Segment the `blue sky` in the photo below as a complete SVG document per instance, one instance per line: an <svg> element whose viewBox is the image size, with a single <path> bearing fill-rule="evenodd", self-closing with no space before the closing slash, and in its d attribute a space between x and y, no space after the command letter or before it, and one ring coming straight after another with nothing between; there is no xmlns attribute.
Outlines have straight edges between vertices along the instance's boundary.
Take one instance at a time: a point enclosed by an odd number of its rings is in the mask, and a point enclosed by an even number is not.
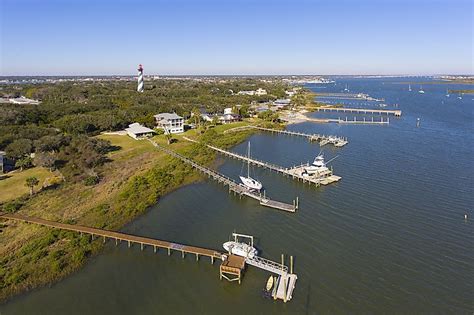
<svg viewBox="0 0 474 315"><path fill-rule="evenodd" d="M243 0L228 1L170 0L166 1L98 0L0 0L1 40L0 75L47 75L134 74L138 63L143 63L146 74L410 74L473 73L473 3L468 0L353 0L295 1Z"/></svg>

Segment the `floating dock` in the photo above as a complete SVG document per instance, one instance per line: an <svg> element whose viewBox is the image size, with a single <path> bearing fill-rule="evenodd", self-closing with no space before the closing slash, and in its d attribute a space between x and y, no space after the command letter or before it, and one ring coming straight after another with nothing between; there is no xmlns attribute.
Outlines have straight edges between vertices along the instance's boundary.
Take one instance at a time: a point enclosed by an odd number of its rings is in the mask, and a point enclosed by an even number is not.
<svg viewBox="0 0 474 315"><path fill-rule="evenodd" d="M342 112L348 112L362 114L380 114L393 115L397 117L401 117L402 111L400 110L390 110L372 109L356 108L334 107L317 107L316 109L317 111Z"/></svg>
<svg viewBox="0 0 474 315"><path fill-rule="evenodd" d="M255 191L251 191L244 186L236 182L228 177L213 170L200 165L188 158L174 151L160 145L149 139L150 142L158 149L174 157L179 159L185 163L190 165L194 168L205 174L209 177L221 183L229 188L229 193L232 192L241 196L247 196L256 200L259 201L260 205L272 208L289 212L294 212L298 209L299 203L298 196L295 201L294 199L292 204L276 201L266 197L265 190L263 195ZM193 141L190 139L185 137L185 139Z"/></svg>
<svg viewBox="0 0 474 315"><path fill-rule="evenodd" d="M193 254L198 262L200 256L209 257L213 265L215 259L221 260L220 271L220 279L224 278L230 281L237 281L241 283L242 276L246 263L256 267L276 274L278 277L273 294L273 299L282 299L285 303L291 299L297 277L292 271L293 267L293 261L292 256L290 262L290 273L288 273L288 267L283 264L283 254L282 257L282 264L277 263L260 257L248 258L224 253L210 249L187 245L161 240L128 234L120 232L77 225L63 223L15 214L7 213L0 213L0 219L16 221L76 232L82 234L90 234L93 241L95 237L102 237L104 244L107 239L115 240L115 245L122 241L128 242L129 249L132 244L139 244L142 251L146 245L153 247L155 254L159 248L168 250L168 256L175 251L181 252L181 255L184 260L185 254Z"/></svg>
<svg viewBox="0 0 474 315"><path fill-rule="evenodd" d="M342 177L334 175L333 174L332 170L321 173L319 173L314 176L304 176L303 174L304 168L308 167L309 163L299 165L293 167L287 168L266 162L251 158L210 145L206 146L226 156L248 162L259 167L267 168L268 169L288 176L299 181L302 181L303 183L314 184L318 187L321 185L328 185L335 182L339 181ZM191 139L187 137L182 137L186 140L196 143L199 143L195 140Z"/></svg>

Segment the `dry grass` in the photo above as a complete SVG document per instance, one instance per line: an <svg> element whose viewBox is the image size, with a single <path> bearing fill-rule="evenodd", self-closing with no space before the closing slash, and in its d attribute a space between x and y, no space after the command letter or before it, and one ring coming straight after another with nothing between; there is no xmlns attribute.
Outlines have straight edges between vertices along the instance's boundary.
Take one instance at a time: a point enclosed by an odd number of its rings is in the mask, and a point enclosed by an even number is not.
<svg viewBox="0 0 474 315"><path fill-rule="evenodd" d="M36 190L40 189L47 178L55 176L48 170L41 167L36 167L22 171L16 171L5 174L3 179L0 179L0 204L17 198L29 193L29 188L25 186L26 178L34 176L39 179L39 185L35 187L35 191Z"/></svg>

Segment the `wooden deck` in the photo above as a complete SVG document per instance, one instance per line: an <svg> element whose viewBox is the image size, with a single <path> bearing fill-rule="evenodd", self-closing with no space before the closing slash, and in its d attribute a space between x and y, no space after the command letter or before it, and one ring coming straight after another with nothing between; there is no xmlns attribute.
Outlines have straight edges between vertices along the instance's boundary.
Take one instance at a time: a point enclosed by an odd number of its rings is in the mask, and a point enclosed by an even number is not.
<svg viewBox="0 0 474 315"><path fill-rule="evenodd" d="M0 218L3 219L29 223L65 230L88 234L93 237L96 236L103 237L104 243L108 238L117 241L127 241L129 247L133 244L140 244L142 249L146 246L153 246L155 253L158 248L167 249L170 256L171 251L180 251L183 257L186 253L195 254L198 261L199 256L205 256L210 258L213 264L214 259L221 259L223 254L220 252L210 249L192 246L161 240L139 236L113 231L89 227L79 225L75 225L46 220L39 218L29 217L17 214L0 213Z"/></svg>

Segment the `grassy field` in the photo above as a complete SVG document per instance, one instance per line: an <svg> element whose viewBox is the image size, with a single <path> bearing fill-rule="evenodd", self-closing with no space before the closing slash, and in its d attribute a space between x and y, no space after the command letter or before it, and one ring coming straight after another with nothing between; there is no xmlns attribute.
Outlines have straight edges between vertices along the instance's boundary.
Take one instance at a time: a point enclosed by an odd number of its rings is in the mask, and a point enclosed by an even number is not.
<svg viewBox="0 0 474 315"><path fill-rule="evenodd" d="M39 185L35 187L35 191L36 190L40 189L45 181L48 177L52 177L53 175L50 171L44 168L38 167L33 168L24 170L25 171L17 171L6 174L0 180L0 204L17 198L29 193L29 188L25 186L25 182L26 178L34 176L39 180Z"/></svg>
<svg viewBox="0 0 474 315"><path fill-rule="evenodd" d="M45 190L26 201L19 211L20 214L63 222L113 230L118 229L145 211L150 206L158 202L162 196L181 186L199 179L199 175L188 166L177 160L154 148L149 141L143 140L138 141L123 135L100 135L99 138L109 140L117 149L109 154L110 161L98 170L101 175L101 181L96 186L86 186L82 183L64 183L57 189ZM21 292L59 279L81 267L88 257L98 252L103 245L100 240L92 241L88 236L10 221L0 223L0 301ZM197 145L183 139L179 136L175 136L176 141L169 148L192 158L200 164L209 165L213 163L216 153L201 145ZM219 133L216 138L221 146L229 146L245 140L251 131L221 134L225 129L239 126L239 123L216 127ZM164 135L153 137L156 142L167 145L167 141ZM194 129L188 134L197 133Z"/></svg>

